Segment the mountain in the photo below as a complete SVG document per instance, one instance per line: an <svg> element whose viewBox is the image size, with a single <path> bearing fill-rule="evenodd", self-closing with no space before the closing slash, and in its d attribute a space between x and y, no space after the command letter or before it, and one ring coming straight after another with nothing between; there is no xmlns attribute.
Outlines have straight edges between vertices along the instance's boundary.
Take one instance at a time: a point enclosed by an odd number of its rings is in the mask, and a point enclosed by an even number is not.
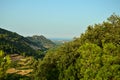
<svg viewBox="0 0 120 80"><path fill-rule="evenodd" d="M25 54L30 55L34 53L36 51L30 47L30 46L28 45L32 43L27 39L20 35L14 32L13 32L3 29L0 28L0 49L7 53L18 53L16 54L27 53Z"/></svg>
<svg viewBox="0 0 120 80"><path fill-rule="evenodd" d="M34 35L32 39L32 37L27 37L27 38L20 35L14 32L13 32L0 28L0 50L2 50L6 53L12 54L14 53L18 54L31 55L37 55L35 54L39 51L37 50L42 51L44 51L53 46L52 45L53 44L55 43L53 43L49 40L47 39L43 36L41 36L37 38L36 38ZM47 47L47 43L50 43L52 44L49 44Z"/></svg>
<svg viewBox="0 0 120 80"><path fill-rule="evenodd" d="M35 35L31 37L25 37L32 42L37 44L38 48L39 47L43 46L44 48L48 49L55 46L55 43L54 43L50 40L46 38L42 35L41 36ZM36 49L35 46L34 48Z"/></svg>

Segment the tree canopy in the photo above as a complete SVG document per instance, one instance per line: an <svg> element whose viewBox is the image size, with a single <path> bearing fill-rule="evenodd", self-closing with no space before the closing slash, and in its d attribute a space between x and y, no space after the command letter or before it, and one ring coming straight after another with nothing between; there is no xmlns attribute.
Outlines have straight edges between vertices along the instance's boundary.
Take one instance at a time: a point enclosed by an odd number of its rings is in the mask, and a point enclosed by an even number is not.
<svg viewBox="0 0 120 80"><path fill-rule="evenodd" d="M92 26L90 25L86 31L78 38L74 39L74 41L69 42L55 49L51 50L49 50L43 60L41 60L36 63L37 67L35 69L34 74L34 78L37 80L119 80L120 78L120 16L113 14L107 20L100 24L96 24Z"/></svg>

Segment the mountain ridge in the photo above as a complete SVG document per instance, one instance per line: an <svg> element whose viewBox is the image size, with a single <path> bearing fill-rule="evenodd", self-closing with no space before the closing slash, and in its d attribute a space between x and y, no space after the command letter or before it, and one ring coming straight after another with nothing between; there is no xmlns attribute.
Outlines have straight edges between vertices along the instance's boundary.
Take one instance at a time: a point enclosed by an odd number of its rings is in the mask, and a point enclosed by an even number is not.
<svg viewBox="0 0 120 80"><path fill-rule="evenodd" d="M29 56L33 55L37 55L36 54L38 50L41 51L45 51L51 47L47 48L42 45L42 44L35 42L31 40L26 37L22 36L15 32L10 31L5 29L0 28L0 50L2 50L6 53L12 54L15 53L20 54L31 55ZM45 42L50 41L48 39L44 37L44 41L47 41ZM52 44L52 41L51 42Z"/></svg>
<svg viewBox="0 0 120 80"><path fill-rule="evenodd" d="M49 39L48 39L42 35L35 35L31 36L25 37L32 42L39 44L38 46L42 46L41 45L47 49L48 49L55 46L55 43L53 42Z"/></svg>

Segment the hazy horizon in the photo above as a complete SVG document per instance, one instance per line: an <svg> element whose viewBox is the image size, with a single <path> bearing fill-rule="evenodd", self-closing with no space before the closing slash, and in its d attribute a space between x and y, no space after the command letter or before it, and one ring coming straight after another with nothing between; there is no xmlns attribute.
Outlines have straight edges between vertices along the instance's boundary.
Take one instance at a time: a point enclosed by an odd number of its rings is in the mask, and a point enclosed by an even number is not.
<svg viewBox="0 0 120 80"><path fill-rule="evenodd" d="M94 0L52 0L0 0L0 27L17 33L23 36L42 35L43 35L48 38L70 38L70 39L80 35L82 33L86 30L88 25L93 25L96 23L101 23L107 19L108 17L114 13L115 13L118 15L120 15L120 4L119 6L120 0L98 0L100 1Z"/></svg>

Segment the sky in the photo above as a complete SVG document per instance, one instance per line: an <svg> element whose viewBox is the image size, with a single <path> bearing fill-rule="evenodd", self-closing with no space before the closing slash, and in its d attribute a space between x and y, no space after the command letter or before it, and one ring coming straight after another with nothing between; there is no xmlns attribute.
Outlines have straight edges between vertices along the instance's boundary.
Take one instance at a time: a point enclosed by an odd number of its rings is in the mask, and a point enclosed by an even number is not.
<svg viewBox="0 0 120 80"><path fill-rule="evenodd" d="M114 13L115 13L118 15L120 15L120 0L0 0L0 28L3 28L11 31L16 32L21 35L26 36L39 35L43 35L48 38L72 38L78 36L80 36L81 33L84 33L88 26L89 25L93 25L98 23L102 23L104 21L111 15Z"/></svg>

